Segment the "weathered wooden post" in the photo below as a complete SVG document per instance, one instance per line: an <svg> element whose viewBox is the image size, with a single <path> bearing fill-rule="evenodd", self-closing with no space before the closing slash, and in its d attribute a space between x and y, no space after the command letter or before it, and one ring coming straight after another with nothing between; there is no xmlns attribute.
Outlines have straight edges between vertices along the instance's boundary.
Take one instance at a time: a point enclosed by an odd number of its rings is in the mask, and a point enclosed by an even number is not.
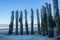
<svg viewBox="0 0 60 40"><path fill-rule="evenodd" d="M32 8L31 10L31 34L34 34L34 28L33 30L34 20L34 12Z"/></svg>
<svg viewBox="0 0 60 40"><path fill-rule="evenodd" d="M41 8L41 33L43 36L43 8Z"/></svg>
<svg viewBox="0 0 60 40"><path fill-rule="evenodd" d="M46 7L42 6L41 14L42 22L41 23L42 35L45 35L43 36L47 35L47 16L46 11ZM43 14L42 15L42 13L43 13Z"/></svg>
<svg viewBox="0 0 60 40"><path fill-rule="evenodd" d="M56 24L57 30L57 40L60 40L60 25L59 14L58 4L58 0L53 0L53 6L54 16Z"/></svg>
<svg viewBox="0 0 60 40"><path fill-rule="evenodd" d="M11 17L11 21L9 26L9 30L8 34L12 34L13 32L13 28L14 16L14 11L12 11Z"/></svg>
<svg viewBox="0 0 60 40"><path fill-rule="evenodd" d="M28 28L28 24L27 20L28 22L27 17L27 10L25 8L25 22L26 30L26 34L29 34Z"/></svg>
<svg viewBox="0 0 60 40"><path fill-rule="evenodd" d="M20 34L23 35L23 21L22 23L23 19L23 15L21 10L20 15L19 21L20 23Z"/></svg>
<svg viewBox="0 0 60 40"><path fill-rule="evenodd" d="M18 34L18 11L16 11L16 34Z"/></svg>
<svg viewBox="0 0 60 40"><path fill-rule="evenodd" d="M46 10L47 16L47 20L48 24L47 22L48 28L48 37L51 37L49 38L54 37L53 26L54 28L53 21L51 9L51 4L46 3Z"/></svg>
<svg viewBox="0 0 60 40"><path fill-rule="evenodd" d="M45 35L44 30L45 32L43 23L44 22L43 17L43 11L44 13L43 9L44 11L43 7L45 6L42 6L41 13L41 34L44 35Z"/></svg>
<svg viewBox="0 0 60 40"><path fill-rule="evenodd" d="M38 29L38 33L41 34L40 25L39 14L39 10L37 9L36 13L37 11L37 21Z"/></svg>
<svg viewBox="0 0 60 40"><path fill-rule="evenodd" d="M43 12L44 16L43 19L44 17L44 21L45 31L45 35L47 35L47 18L46 7L44 7L44 14Z"/></svg>

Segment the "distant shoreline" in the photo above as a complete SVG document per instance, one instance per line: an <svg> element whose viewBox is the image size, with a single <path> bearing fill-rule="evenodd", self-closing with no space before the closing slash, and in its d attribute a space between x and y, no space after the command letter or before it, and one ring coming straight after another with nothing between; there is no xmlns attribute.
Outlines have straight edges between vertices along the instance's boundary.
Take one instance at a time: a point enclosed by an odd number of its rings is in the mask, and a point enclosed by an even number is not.
<svg viewBox="0 0 60 40"><path fill-rule="evenodd" d="M0 26L9 26L9 24L0 24ZM18 24L19 26L21 25L19 24ZM24 26L26 25L24 24L23 24ZM30 25L32 24L27 24ZM36 25L38 24L33 24ZM15 27L15 24L14 25Z"/></svg>
<svg viewBox="0 0 60 40"><path fill-rule="evenodd" d="M6 27L6 25L4 26L3 24L1 27L0 25L0 29L6 29L7 28L8 29L9 28L8 24ZM28 28L31 28L31 25L29 25ZM37 25L34 25L34 27L37 27ZM16 28L16 26L13 26L13 28ZM22 27L25 28L25 25ZM17 27L20 28L20 26Z"/></svg>

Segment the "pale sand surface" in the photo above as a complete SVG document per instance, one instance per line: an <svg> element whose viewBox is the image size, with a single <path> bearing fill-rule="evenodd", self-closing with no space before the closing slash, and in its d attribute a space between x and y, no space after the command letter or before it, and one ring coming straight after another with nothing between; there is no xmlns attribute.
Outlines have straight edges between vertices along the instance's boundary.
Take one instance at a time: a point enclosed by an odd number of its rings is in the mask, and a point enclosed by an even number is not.
<svg viewBox="0 0 60 40"><path fill-rule="evenodd" d="M0 31L0 40L56 40L56 37L50 38L47 37L49 36L43 36L38 34L30 35L32 34L26 35L22 35L18 34L18 35L13 34L11 35L7 35L8 31L8 29L3 29L1 30ZM37 33L36 31L35 33ZM19 33L20 33L20 32L19 31Z"/></svg>
<svg viewBox="0 0 60 40"><path fill-rule="evenodd" d="M9 30L8 28L9 28L9 26L0 26L0 40L56 40L56 37L53 37L53 38L48 38L48 36L42 36L42 35L40 35L37 33L37 30L36 30L37 29L37 26L35 26L36 27L36 29L35 29L35 34L34 35L29 34L29 35L20 35L21 34L15 35L15 33L12 34L12 35L7 35ZM15 26L14 26L13 32L15 32ZM20 33L20 29L19 29L19 33ZM28 27L31 28L31 26ZM25 27L24 27L24 30L25 30ZM20 25L19 28L20 28ZM28 31L31 32L31 31ZM29 29L29 30L31 30ZM24 33L25 34L25 32Z"/></svg>

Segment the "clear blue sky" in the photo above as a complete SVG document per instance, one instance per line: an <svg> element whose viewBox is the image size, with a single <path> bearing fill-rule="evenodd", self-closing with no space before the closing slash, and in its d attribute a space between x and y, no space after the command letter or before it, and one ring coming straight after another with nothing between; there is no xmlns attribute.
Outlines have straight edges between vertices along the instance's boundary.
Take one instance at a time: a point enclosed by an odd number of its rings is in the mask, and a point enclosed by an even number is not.
<svg viewBox="0 0 60 40"><path fill-rule="evenodd" d="M42 5L45 5L45 2L47 2L52 4L52 0L0 0L0 24L9 24L10 23L11 12L13 9L15 11L18 10L18 11L21 11L22 10L24 12L24 9L27 9L28 10L28 21L30 23L30 21L31 19L30 19L30 9L33 8L34 11L34 14L35 16L34 17L35 17L35 19L34 19L34 23L36 23L36 9L38 8L40 12L40 9L41 9ZM23 18L23 23L24 23L24 18ZM60 7L60 5L59 6ZM53 6L52 7L53 8ZM60 0L59 1L60 1ZM59 3L60 4L60 3ZM24 13L23 14L24 14ZM24 15L23 15L24 16Z"/></svg>

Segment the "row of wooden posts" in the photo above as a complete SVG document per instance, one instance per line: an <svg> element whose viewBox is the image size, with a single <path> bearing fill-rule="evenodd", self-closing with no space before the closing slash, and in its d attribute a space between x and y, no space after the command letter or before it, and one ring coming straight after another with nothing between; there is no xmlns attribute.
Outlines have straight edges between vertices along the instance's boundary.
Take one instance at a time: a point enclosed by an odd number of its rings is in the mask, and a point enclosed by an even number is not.
<svg viewBox="0 0 60 40"><path fill-rule="evenodd" d="M41 11L41 28L40 25L39 14L39 10L38 9L36 10L37 16L37 20L38 24L37 22L38 28L38 32L39 34L48 35L50 37L54 37L54 33L53 30L54 26L56 26L58 30L57 31L57 38L60 39L60 23L59 19L60 20L59 16L59 12L58 8L59 10L58 5L58 0L53 0L53 7L54 17L53 19L51 8L51 4L49 3L45 3L45 6L42 6ZM20 25L20 34L23 35L23 24L22 19L23 21L22 17L23 19L23 14L21 10L20 15L20 18L17 17L19 16L18 12L19 13L20 12L16 11L16 34L18 34L18 20L19 19ZM12 34L13 32L13 28L14 16L14 11L12 11L11 20L9 27L9 34ZM34 22L34 12L32 8L31 11L31 34L34 34L33 26ZM28 27L27 12L26 8L25 10L25 22L26 30L26 34L29 34Z"/></svg>
<svg viewBox="0 0 60 40"><path fill-rule="evenodd" d="M23 21L22 23L23 19L23 14L21 10L20 14L20 18L18 18L19 14L19 11L16 11L16 34L18 34L18 22L20 22L20 32L22 36L23 34ZM13 26L14 20L14 11L12 11L11 17L11 21L9 27L9 34L12 34L13 32L13 28L14 24ZM34 22L34 12L32 8L31 10L31 34L34 34L34 30L33 28L34 24L33 26ZM27 10L25 8L25 22L26 30L26 34L29 34L28 28L28 24L27 15ZM40 25L39 14L39 10L37 8L37 16L38 28L38 32L40 35ZM19 20L18 21L18 19L19 19Z"/></svg>

